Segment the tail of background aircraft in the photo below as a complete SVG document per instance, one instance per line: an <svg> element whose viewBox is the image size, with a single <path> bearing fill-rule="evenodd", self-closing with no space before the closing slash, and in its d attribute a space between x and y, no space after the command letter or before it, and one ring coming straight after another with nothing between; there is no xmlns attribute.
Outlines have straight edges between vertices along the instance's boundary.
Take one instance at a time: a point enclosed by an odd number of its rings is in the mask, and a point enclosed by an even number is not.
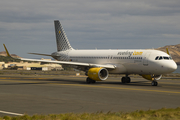
<svg viewBox="0 0 180 120"><path fill-rule="evenodd" d="M73 49L70 44L64 30L62 26L58 20L56 20L54 21L55 29L56 38L57 46L57 51L61 51L72 50Z"/></svg>

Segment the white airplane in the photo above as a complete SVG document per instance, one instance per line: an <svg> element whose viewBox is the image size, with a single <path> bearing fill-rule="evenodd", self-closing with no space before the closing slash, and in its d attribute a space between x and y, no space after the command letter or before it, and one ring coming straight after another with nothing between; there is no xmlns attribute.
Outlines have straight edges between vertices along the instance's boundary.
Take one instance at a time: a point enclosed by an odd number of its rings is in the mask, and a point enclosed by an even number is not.
<svg viewBox="0 0 180 120"><path fill-rule="evenodd" d="M76 69L86 72L84 73L88 76L86 80L87 83L94 83L97 81L104 81L108 78L108 74L126 74L124 75L126 76L121 78L122 83L130 83L131 79L127 75L134 74L138 74L142 76L144 78L148 80L152 81L152 86L157 86L158 84L157 80L161 78L163 73L164 74L171 73L177 69L177 65L176 64L172 59L169 53L168 49L167 48L167 53L161 51L155 50L135 49L131 49L109 50L76 50L72 48L70 44L63 28L58 20L54 21L55 28L57 47L57 52L55 52L50 55L46 54L34 53L29 53L31 54L49 56L53 57L56 61L41 60L33 59L20 58L20 60L32 61L36 61L44 63L56 63L64 65L68 65ZM8 56L10 56L10 55L5 45L4 46Z"/></svg>

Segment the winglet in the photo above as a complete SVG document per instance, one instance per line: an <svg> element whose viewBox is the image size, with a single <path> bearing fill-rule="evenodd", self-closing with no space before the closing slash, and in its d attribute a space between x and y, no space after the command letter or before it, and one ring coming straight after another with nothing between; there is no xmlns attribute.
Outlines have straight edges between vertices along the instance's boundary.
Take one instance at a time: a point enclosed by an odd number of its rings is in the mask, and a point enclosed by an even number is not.
<svg viewBox="0 0 180 120"><path fill-rule="evenodd" d="M7 56L10 57L11 57L5 45L6 44L3 44L6 51Z"/></svg>
<svg viewBox="0 0 180 120"><path fill-rule="evenodd" d="M170 49L166 48L167 54L170 55L169 50Z"/></svg>
<svg viewBox="0 0 180 120"><path fill-rule="evenodd" d="M166 48L167 53L171 58L172 60L172 57L170 53L168 48Z"/></svg>

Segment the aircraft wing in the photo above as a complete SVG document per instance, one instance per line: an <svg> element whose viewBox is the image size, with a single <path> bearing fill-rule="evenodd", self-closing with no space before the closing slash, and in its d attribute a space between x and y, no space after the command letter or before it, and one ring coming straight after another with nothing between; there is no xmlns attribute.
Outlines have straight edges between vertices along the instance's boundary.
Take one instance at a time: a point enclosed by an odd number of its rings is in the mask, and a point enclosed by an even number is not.
<svg viewBox="0 0 180 120"><path fill-rule="evenodd" d="M57 61L43 60L34 59L20 58L20 60L31 61L39 62L50 63L54 63L68 65L81 66L96 67L102 67L110 69L114 69L117 68L113 65L108 64L110 65L107 64L103 65L104 64L98 64L84 63L78 62L64 61Z"/></svg>
<svg viewBox="0 0 180 120"><path fill-rule="evenodd" d="M33 59L23 58L13 58L15 59L19 59L25 61L32 61L36 62L49 63L53 63L65 65L81 66L84 67L101 67L109 69L115 69L116 67L117 66L109 64L106 64L102 65L104 64L99 64L85 63L78 62L64 61L58 61L44 60ZM8 51L5 45L6 44L3 44L7 54L7 56L11 57L11 56ZM41 54L42 55L50 56L51 55ZM33 54L37 54L35 53L30 53ZM39 53L38 55L40 55Z"/></svg>

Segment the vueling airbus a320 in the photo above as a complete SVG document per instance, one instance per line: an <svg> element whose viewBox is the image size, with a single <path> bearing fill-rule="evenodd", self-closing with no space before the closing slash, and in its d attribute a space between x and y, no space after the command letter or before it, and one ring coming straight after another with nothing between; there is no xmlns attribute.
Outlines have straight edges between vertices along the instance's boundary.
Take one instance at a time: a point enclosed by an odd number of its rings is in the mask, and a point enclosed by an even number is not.
<svg viewBox="0 0 180 120"><path fill-rule="evenodd" d="M33 59L20 58L21 60L34 61L49 63L56 63L64 65L68 65L75 68L86 72L84 73L88 76L86 80L87 83L94 83L97 81L104 81L108 78L108 74L125 74L125 75L121 80L122 83L130 83L131 81L130 77L128 77L128 75L133 74L138 74L144 78L148 80L152 81L152 86L157 86L158 84L157 80L161 78L163 73L164 74L171 73L177 69L177 65L176 64L172 59L169 53L168 49L167 48L167 53L161 51L155 50L132 49L109 50L76 50L72 48L66 36L65 32L63 28L58 20L54 21L57 46L57 52L55 52L50 55L46 54L34 53L29 53L31 54L49 56L53 57L56 61L41 60ZM10 56L10 55L5 45L4 46L8 56Z"/></svg>

